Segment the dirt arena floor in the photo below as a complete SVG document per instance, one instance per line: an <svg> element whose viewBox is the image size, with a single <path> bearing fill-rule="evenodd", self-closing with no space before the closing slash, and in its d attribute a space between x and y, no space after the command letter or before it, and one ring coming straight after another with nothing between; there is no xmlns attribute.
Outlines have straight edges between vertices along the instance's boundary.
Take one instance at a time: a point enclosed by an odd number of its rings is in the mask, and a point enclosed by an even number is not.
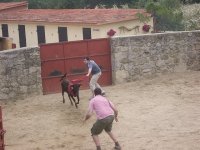
<svg viewBox="0 0 200 150"><path fill-rule="evenodd" d="M116 105L119 110L119 122L113 124L113 131L118 138L123 150L200 150L200 72L187 72L185 73L168 74L152 79L147 79L119 85L104 87L107 93L107 97ZM42 95L29 98L24 100L20 100L13 102L0 101L3 111L3 121L6 131L5 138L6 150L95 150L95 146L90 135L90 129L95 119L95 115L83 126L82 121L87 109L88 105L89 90L82 90L80 94L81 101L78 109L72 107L67 98L65 104L62 103L62 98L61 94ZM100 135L102 150L112 150L114 145L105 132Z"/></svg>

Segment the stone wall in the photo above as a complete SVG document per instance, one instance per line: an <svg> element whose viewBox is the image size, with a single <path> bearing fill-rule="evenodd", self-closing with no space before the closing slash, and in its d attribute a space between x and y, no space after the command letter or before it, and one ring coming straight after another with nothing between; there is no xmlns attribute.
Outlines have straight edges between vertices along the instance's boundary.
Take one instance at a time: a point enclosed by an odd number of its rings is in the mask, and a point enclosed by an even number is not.
<svg viewBox="0 0 200 150"><path fill-rule="evenodd" d="M0 51L0 82L1 80L0 89L0 99L22 99L29 96L42 93L41 78L41 67L39 49L38 47L34 47L30 48L26 48L16 49L10 50Z"/></svg>
<svg viewBox="0 0 200 150"><path fill-rule="evenodd" d="M169 33L153 34L136 36L122 37L111 38L111 49L112 65L113 83L115 84L137 80L143 78L153 77L164 73L183 72L189 70L193 70L200 71L200 31L195 31L191 32L177 32Z"/></svg>
<svg viewBox="0 0 200 150"><path fill-rule="evenodd" d="M137 80L143 78L154 77L163 73L184 72L188 70L193 70L200 71L200 31L194 31L192 32L178 32L158 34L154 34L135 36L123 37L119 37L111 38L111 50L112 64L113 84L115 84ZM0 99L21 99L38 94L42 94L41 68L39 48L37 47L30 48L25 48L10 50L0 51L0 78L1 82L0 87Z"/></svg>

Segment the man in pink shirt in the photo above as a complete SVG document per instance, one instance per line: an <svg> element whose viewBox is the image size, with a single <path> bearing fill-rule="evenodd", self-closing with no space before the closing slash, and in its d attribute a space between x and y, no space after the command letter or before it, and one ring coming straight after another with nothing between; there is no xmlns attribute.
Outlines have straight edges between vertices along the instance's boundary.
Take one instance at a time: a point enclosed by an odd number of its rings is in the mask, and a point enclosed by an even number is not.
<svg viewBox="0 0 200 150"><path fill-rule="evenodd" d="M97 148L97 150L101 150L100 143L98 136L103 130L105 130L107 134L108 134L115 144L115 147L113 147L117 150L121 150L121 148L117 140L111 131L112 129L112 125L114 118L116 122L118 121L117 117L118 113L117 109L114 107L113 103L102 96L102 92L100 88L96 88L94 91L95 97L89 101L89 108L84 119L84 122L89 119L92 115L93 111L94 112L96 113L97 121L94 123L92 128L91 129L91 133L95 144Z"/></svg>

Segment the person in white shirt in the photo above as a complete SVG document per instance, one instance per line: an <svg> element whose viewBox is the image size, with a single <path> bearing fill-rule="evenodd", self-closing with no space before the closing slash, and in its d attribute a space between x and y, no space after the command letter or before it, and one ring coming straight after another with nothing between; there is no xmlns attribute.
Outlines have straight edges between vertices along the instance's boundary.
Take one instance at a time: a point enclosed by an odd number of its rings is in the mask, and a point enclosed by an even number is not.
<svg viewBox="0 0 200 150"><path fill-rule="evenodd" d="M84 59L84 63L87 64L88 70L88 74L87 72L86 76L90 76L91 73L92 77L91 77L89 85L92 92L92 94L91 98L95 97L94 96L94 89L96 88L100 88L102 91L102 95L105 95L105 91L103 91L103 90L99 84L98 85L98 80L102 74L100 67L98 66L94 60L90 60L89 57L85 57Z"/></svg>

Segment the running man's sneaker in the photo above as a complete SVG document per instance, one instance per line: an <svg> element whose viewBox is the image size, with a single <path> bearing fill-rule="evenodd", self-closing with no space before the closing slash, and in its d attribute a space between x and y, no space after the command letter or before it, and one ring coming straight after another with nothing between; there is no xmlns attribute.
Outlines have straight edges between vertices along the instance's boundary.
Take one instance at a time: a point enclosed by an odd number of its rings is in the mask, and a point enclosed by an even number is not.
<svg viewBox="0 0 200 150"><path fill-rule="evenodd" d="M121 150L121 146L119 145L116 146L115 144L114 150Z"/></svg>

